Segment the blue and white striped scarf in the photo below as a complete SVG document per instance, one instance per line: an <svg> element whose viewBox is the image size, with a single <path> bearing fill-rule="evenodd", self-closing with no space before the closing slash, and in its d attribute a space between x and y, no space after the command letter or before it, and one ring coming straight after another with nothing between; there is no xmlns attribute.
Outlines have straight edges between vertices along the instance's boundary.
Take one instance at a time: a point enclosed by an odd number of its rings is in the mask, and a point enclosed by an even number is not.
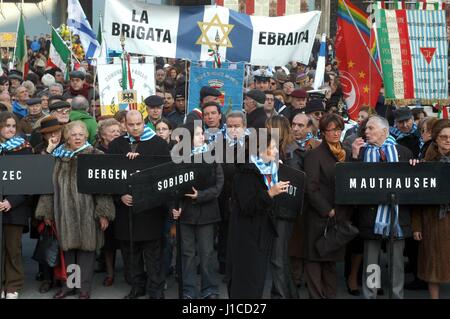
<svg viewBox="0 0 450 319"><path fill-rule="evenodd" d="M142 134L139 139L139 141L147 141L153 138L156 134L151 128L145 125L144 128L144 130ZM137 141L136 138L135 138L128 133L123 137L129 139L130 143L133 143Z"/></svg>
<svg viewBox="0 0 450 319"><path fill-rule="evenodd" d="M198 147L194 147L191 152L191 155L194 155L207 152L208 150L208 146L207 144L203 144L203 145Z"/></svg>
<svg viewBox="0 0 450 319"><path fill-rule="evenodd" d="M10 151L24 144L25 142L25 141L22 137L16 136L0 144L0 154L4 151Z"/></svg>
<svg viewBox="0 0 450 319"><path fill-rule="evenodd" d="M276 162L272 161L268 163L265 162L260 158L254 155L251 155L250 158L251 162L255 164L261 174L263 175L265 183L268 188L269 189L277 183L278 183L278 166ZM266 176L267 175L271 175L271 179L270 183Z"/></svg>
<svg viewBox="0 0 450 319"><path fill-rule="evenodd" d="M223 136L226 131L226 127L224 126L223 128L219 129L216 128L212 129L205 129L204 134L206 143L209 144L213 143L214 142L218 139L219 139L221 135Z"/></svg>
<svg viewBox="0 0 450 319"><path fill-rule="evenodd" d="M301 149L301 150L305 150L306 144L308 141L314 138L313 134L310 131L305 138L306 139L296 140L296 141L298 145Z"/></svg>
<svg viewBox="0 0 450 319"><path fill-rule="evenodd" d="M78 153L90 146L91 146L91 144L87 142L85 144L76 150L74 151L67 150L65 147L65 144L63 144L57 148L52 152L52 156L56 158L71 158L75 156Z"/></svg>
<svg viewBox="0 0 450 319"><path fill-rule="evenodd" d="M232 138L228 133L228 132L225 127L225 132L226 132L225 136L228 146L232 147L238 144L238 142L241 147L245 145L245 137L250 135L251 134L249 129L245 129L244 134L238 139Z"/></svg>
<svg viewBox="0 0 450 319"><path fill-rule="evenodd" d="M424 143L419 130L418 129L417 124L414 123L412 128L409 133L405 133L401 131L396 127L390 127L389 132L390 130L390 133L395 139L397 141L405 137L412 135L420 140L420 147L421 149Z"/></svg>
<svg viewBox="0 0 450 319"><path fill-rule="evenodd" d="M391 135L386 140L381 147L373 145L368 145L364 157L364 162L374 162L372 163L380 162L380 149L385 153L387 162L398 162L398 155L397 150L395 146L397 144L395 140ZM377 214L374 227L374 233L384 236L389 236L390 230L390 205L378 205ZM395 207L395 217L394 226L395 236L399 238L403 237L403 232L399 224L399 208L397 204Z"/></svg>

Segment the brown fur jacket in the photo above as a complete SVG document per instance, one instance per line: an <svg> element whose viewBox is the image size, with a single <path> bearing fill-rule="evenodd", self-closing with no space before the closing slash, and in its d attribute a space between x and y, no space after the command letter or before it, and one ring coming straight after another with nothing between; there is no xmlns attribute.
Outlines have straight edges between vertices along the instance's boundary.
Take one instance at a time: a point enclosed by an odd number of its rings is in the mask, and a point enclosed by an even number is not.
<svg viewBox="0 0 450 319"><path fill-rule="evenodd" d="M102 247L104 243L104 238L103 233L100 228L99 218L104 217L111 221L115 218L115 208L113 202L112 197L108 195L94 195L77 193L77 156L71 159L57 159L53 173L54 195L42 195L39 200L36 210L36 218L41 219L47 218L55 221L61 248L65 251L73 249L88 251L94 251ZM101 154L101 151L88 147L80 153Z"/></svg>

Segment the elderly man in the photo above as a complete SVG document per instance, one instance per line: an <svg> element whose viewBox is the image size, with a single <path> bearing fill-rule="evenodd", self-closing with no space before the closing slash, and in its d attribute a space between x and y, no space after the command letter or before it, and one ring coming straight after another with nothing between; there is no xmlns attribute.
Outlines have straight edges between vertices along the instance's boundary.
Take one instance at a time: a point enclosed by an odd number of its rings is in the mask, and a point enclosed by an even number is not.
<svg viewBox="0 0 450 319"><path fill-rule="evenodd" d="M163 227L167 209L159 206L132 216L133 229L131 235L129 231L129 208L133 206L134 198L129 194L124 194L115 203L116 208L115 235L120 244L125 263L125 273L129 274L129 278L132 288L130 292L124 299L136 299L147 294L150 299L164 299L164 279L161 259L162 255L161 251ZM140 111L132 110L127 113L126 120L127 134L112 141L108 150L108 154L124 154L131 160L139 156L170 156L168 144L153 131L144 124L144 120ZM130 238L134 244L133 252L130 250ZM128 263L132 260L133 264Z"/></svg>
<svg viewBox="0 0 450 319"><path fill-rule="evenodd" d="M415 125L413 114L409 107L400 107L394 111L394 127L390 127L390 134L396 139L397 143L406 147L410 150L417 159L420 152L421 140L421 135L416 124Z"/></svg>
<svg viewBox="0 0 450 319"><path fill-rule="evenodd" d="M319 138L320 138L320 134L319 125L320 120L325 113L325 106L323 101L318 99L307 101L305 109L305 113L311 120L313 124L312 131L314 137Z"/></svg>
<svg viewBox="0 0 450 319"><path fill-rule="evenodd" d="M20 119L24 117L29 114L28 113L27 105L26 103L29 98L29 93L26 87L22 86L20 86L16 88L15 93L15 100L12 104L13 108L13 113Z"/></svg>
<svg viewBox="0 0 450 319"><path fill-rule="evenodd" d="M37 122L37 121L41 119L45 116L44 115L42 111L41 98L34 98L27 100L28 110L28 115L22 118L19 123L24 134L30 134L33 132L33 128Z"/></svg>
<svg viewBox="0 0 450 319"><path fill-rule="evenodd" d="M320 145L320 141L314 138L314 136L312 132L313 128L313 122L310 117L303 113L299 112L293 116L291 124L292 131L296 142L302 151L305 152L315 148Z"/></svg>
<svg viewBox="0 0 450 319"><path fill-rule="evenodd" d="M71 122L79 120L83 122L86 126L89 134L88 139L89 143L94 144L96 139L97 129L97 123L95 119L88 112L90 105L87 99L83 96L80 95L73 98L71 102L72 112L71 110L69 118Z"/></svg>
<svg viewBox="0 0 450 319"><path fill-rule="evenodd" d="M49 86L50 97L51 96L62 96L63 94L63 86L59 83L55 83Z"/></svg>
<svg viewBox="0 0 450 319"><path fill-rule="evenodd" d="M69 102L61 100L53 102L53 100L49 105L50 115L52 115L57 118L58 122L62 124L66 124L70 122L71 105Z"/></svg>
<svg viewBox="0 0 450 319"><path fill-rule="evenodd" d="M381 204L377 206L365 205L358 206L358 227L360 231L360 237L364 239L363 294L366 299L375 299L377 295L377 288L367 286L367 279L372 273L369 266L374 264L379 265L379 257L383 240L389 236L392 222L394 222L393 228L395 240L393 246L393 255L394 261L392 267L393 275L392 296L399 299L403 298L404 292L404 267L403 252L405 244L405 238L411 237L411 223L410 216L411 210L409 206L398 206L395 215L394 220L391 222L383 212L390 208ZM367 121L366 130L367 147L363 139L358 137L352 145L352 158L354 161L373 162L400 162L409 161L414 165L412 152L405 147L397 144L393 138L389 135L389 124L386 119L379 116L373 116Z"/></svg>
<svg viewBox="0 0 450 319"><path fill-rule="evenodd" d="M298 90L294 90L291 94L291 102L286 104L285 108L280 108L278 112L279 114L284 116L289 119L291 118L294 111L297 110L301 110L303 113L305 110L307 98L307 92L303 89L296 89Z"/></svg>
<svg viewBox="0 0 450 319"><path fill-rule="evenodd" d="M266 101L266 97L265 92L255 89L248 92L244 100L244 107L247 117L247 125L249 128L252 127L256 129L265 128L265 124L267 117L264 109L264 105Z"/></svg>
<svg viewBox="0 0 450 319"><path fill-rule="evenodd" d="M276 110L275 109L275 100L274 95L272 91L265 91L266 99L265 98L264 108L267 118L269 118L273 116L278 114Z"/></svg>

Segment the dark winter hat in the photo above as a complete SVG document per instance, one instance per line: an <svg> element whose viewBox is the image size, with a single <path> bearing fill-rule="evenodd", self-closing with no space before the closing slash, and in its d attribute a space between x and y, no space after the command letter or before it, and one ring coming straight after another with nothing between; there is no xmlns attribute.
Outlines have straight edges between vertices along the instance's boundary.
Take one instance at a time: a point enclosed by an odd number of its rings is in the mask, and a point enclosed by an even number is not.
<svg viewBox="0 0 450 319"><path fill-rule="evenodd" d="M218 97L221 96L221 92L218 90L209 86L203 86L200 91L200 101L202 101L205 97L210 96Z"/></svg>
<svg viewBox="0 0 450 319"><path fill-rule="evenodd" d="M325 107L323 102L321 101L323 100L313 99L315 100L311 100L306 103L305 112L307 114L313 113L318 111L325 112Z"/></svg>
<svg viewBox="0 0 450 319"><path fill-rule="evenodd" d="M49 133L57 131L63 128L63 125L60 124L56 118L57 117L52 116L48 116L41 120L41 124L39 129L39 133L43 134L45 133Z"/></svg>
<svg viewBox="0 0 450 319"><path fill-rule="evenodd" d="M30 106L34 105L39 104L43 101L42 100L41 98L30 98L32 99L28 99L26 102L27 105Z"/></svg>
<svg viewBox="0 0 450 319"><path fill-rule="evenodd" d="M85 73L84 73L80 71L72 71L71 73L70 71L70 75L69 73L71 79L74 78L78 78L82 80L86 79L85 78Z"/></svg>
<svg viewBox="0 0 450 319"><path fill-rule="evenodd" d="M51 112L59 109L66 108L70 108L71 106L71 104L65 101L59 101L54 103L53 103L49 105L49 111Z"/></svg>
<svg viewBox="0 0 450 319"><path fill-rule="evenodd" d="M408 107L399 107L398 109L394 111L394 118L396 122L408 120L411 118L413 118L413 115L411 109Z"/></svg>
<svg viewBox="0 0 450 319"><path fill-rule="evenodd" d="M265 103L266 97L265 93L259 90L255 89L254 89L250 91L249 91L246 95L254 100L258 103L263 104Z"/></svg>
<svg viewBox="0 0 450 319"><path fill-rule="evenodd" d="M164 103L164 99L161 97L157 95L151 95L144 100L144 102L146 105L146 106L151 108L154 107L163 107Z"/></svg>

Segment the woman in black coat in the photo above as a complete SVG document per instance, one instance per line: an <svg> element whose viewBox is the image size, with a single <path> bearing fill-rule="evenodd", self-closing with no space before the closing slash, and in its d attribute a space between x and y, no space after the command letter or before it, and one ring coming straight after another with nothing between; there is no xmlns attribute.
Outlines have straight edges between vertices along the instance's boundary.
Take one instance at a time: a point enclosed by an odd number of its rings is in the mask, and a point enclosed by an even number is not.
<svg viewBox="0 0 450 319"><path fill-rule="evenodd" d="M344 123L341 117L335 114L326 114L320 121L319 125L323 136L323 142L319 147L309 152L305 159L305 172L307 176L307 189L308 205L305 211L306 215L305 236L305 272L310 298L336 298L337 282L336 261L343 260L345 247L334 253L325 256L321 256L314 245L323 233L328 221L334 223L333 218L338 222L347 218L347 212L341 207L336 206L334 202L335 194L335 169L336 163L345 161L350 158L350 152L345 150L339 140L344 127Z"/></svg>
<svg viewBox="0 0 450 319"><path fill-rule="evenodd" d="M229 256L227 267L229 282L229 297L233 299L262 299L268 263L270 256L272 244L276 234L274 215L274 197L287 191L289 182L278 182L278 167L277 159L278 151L275 143L269 135L264 138L260 138L258 142L259 155L250 155L247 163L238 165L233 183L232 206L232 212L230 218L229 240L228 244Z"/></svg>
<svg viewBox="0 0 450 319"><path fill-rule="evenodd" d="M22 254L22 234L28 226L31 213L31 205L30 196L26 195L10 195L0 198L0 214L2 214L3 232L3 237L2 248L3 256L1 256L0 262L4 262L3 268L4 274L3 281L1 284L1 297L8 299L18 299L19 291L23 288L25 276L23 271ZM0 115L0 156L31 155L32 151L31 145L21 137L17 135L18 131L16 126L18 122L16 116L9 112L2 112Z"/></svg>
<svg viewBox="0 0 450 319"><path fill-rule="evenodd" d="M222 166L216 163L212 164L205 164L203 163L199 165L211 165L212 175L206 176L207 183L201 187L193 187L191 193L185 194L185 197L181 203L181 208L172 210L174 219L180 218L180 229L179 240L181 240L182 252L183 293L184 299L195 299L199 297L206 299L217 299L219 295L218 279L214 269L214 230L216 223L220 221L220 212L218 202L218 198L221 192L224 181ZM192 155L198 155L207 151L208 148L204 142L203 130L201 126L194 126L193 122L183 125L189 131L192 138ZM200 262L201 285L200 294L197 291L197 262L196 255L198 255Z"/></svg>

